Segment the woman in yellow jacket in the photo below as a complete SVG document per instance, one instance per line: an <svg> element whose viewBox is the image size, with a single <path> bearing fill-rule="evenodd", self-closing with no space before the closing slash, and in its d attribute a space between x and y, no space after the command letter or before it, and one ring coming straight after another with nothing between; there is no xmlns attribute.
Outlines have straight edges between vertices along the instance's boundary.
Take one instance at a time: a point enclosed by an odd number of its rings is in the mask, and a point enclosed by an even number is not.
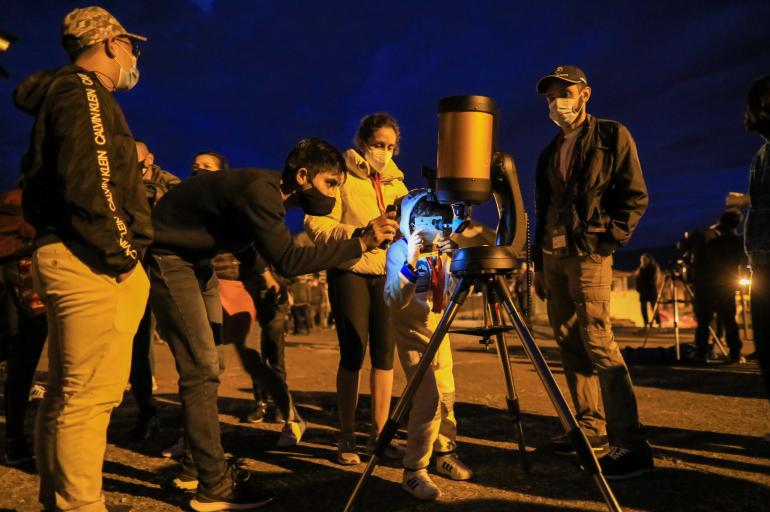
<svg viewBox="0 0 770 512"><path fill-rule="evenodd" d="M341 431L336 459L340 464L349 465L360 463L355 440L355 415L358 399L359 375L368 343L372 368L370 381L372 409L371 430L367 450L373 451L375 440L388 419L393 379L394 342L384 299L386 249L379 249L364 254L361 259L353 261L328 272L329 296L340 345L340 362L337 375L337 392ZM324 217L305 216L305 227L312 239L317 243L354 237L363 231L371 220L385 214L387 209L408 192L404 182L404 175L391 158L399 149L400 128L393 117L384 113L375 113L362 119L354 141L356 148L348 150L345 154L348 172L347 179L341 187L332 213ZM392 443L385 455L395 459L403 456L403 448Z"/></svg>

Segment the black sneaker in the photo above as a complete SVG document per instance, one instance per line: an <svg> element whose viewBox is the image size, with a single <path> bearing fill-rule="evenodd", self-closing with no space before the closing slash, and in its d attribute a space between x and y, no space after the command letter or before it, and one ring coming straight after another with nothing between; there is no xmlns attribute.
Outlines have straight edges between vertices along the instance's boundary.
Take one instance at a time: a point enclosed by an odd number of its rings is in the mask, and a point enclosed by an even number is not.
<svg viewBox="0 0 770 512"><path fill-rule="evenodd" d="M263 401L259 401L257 404L256 409L245 418L248 423L259 423L264 421L267 414L267 403Z"/></svg>
<svg viewBox="0 0 770 512"><path fill-rule="evenodd" d="M5 464L12 467L20 466L32 462L34 459L34 455L26 441L22 438L17 440L9 440L6 445L5 452Z"/></svg>
<svg viewBox="0 0 770 512"><path fill-rule="evenodd" d="M265 505L274 499L272 493L257 489L249 479L249 473L235 470L231 465L220 482L210 489L200 485L195 497L189 503L191 508L198 512L234 511L241 510L252 510Z"/></svg>
<svg viewBox="0 0 770 512"><path fill-rule="evenodd" d="M623 480L633 478L651 472L654 466L654 462L651 455L641 455L624 448L616 447L612 447L607 455L600 458L599 461L603 474L607 480Z"/></svg>
<svg viewBox="0 0 770 512"><path fill-rule="evenodd" d="M577 454L568 437L564 434L553 439L551 444L553 452L558 455L565 456L572 456ZM601 435L586 435L587 438L591 447L594 452L601 452L609 447L607 436Z"/></svg>

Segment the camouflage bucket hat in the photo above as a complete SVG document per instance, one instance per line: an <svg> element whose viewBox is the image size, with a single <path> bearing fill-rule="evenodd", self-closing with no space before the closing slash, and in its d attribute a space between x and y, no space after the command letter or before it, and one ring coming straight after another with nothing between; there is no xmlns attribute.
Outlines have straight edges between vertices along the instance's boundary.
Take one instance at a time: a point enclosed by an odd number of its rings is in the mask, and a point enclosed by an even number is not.
<svg viewBox="0 0 770 512"><path fill-rule="evenodd" d="M100 42L111 37L124 36L136 41L147 41L146 37L127 32L114 16L104 9L97 6L91 6L76 9L67 14L64 19L61 32L62 43L65 48L74 46L80 48L84 48Z"/></svg>

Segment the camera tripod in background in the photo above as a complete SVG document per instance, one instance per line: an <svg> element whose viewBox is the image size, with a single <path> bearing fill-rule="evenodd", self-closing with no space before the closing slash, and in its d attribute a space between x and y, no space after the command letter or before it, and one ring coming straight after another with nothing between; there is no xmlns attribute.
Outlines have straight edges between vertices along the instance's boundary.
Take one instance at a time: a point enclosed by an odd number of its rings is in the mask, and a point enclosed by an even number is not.
<svg viewBox="0 0 770 512"><path fill-rule="evenodd" d="M673 312L673 322L675 337L675 346L676 360L680 361L681 357L680 346L679 315L679 303L690 304L694 303L695 297L692 287L684 279L682 271L668 270L665 274L665 279L658 293L649 322L646 326L644 342L641 347L646 347L648 341L650 330L662 304L671 304ZM708 326L709 332L715 344L724 356L728 358L728 352L724 344L717 335L711 325ZM685 300L681 301L678 298L679 282L681 282L685 295ZM671 292L671 299L666 301L662 301L662 296L668 287Z"/></svg>
<svg viewBox="0 0 770 512"><path fill-rule="evenodd" d="M380 459L396 433L399 423L411 406L414 395L452 324L458 311L473 287L487 298L487 307L492 324L481 328L453 331L494 338L505 381L507 405L513 421L522 466L525 471L529 468L520 420L520 410L511 370L508 352L503 333L512 329L502 323L500 308L505 310L519 338L555 409L561 424L577 454L583 469L591 475L610 511L620 512L621 508L601 471L599 463L584 433L579 426L556 382L541 352L516 305L506 283L506 276L513 274L516 261L509 248L500 246L478 246L458 250L455 254L451 266L451 273L458 283L414 373L403 392L390 418L379 435L375 449L346 504L344 511L351 512L355 502Z"/></svg>

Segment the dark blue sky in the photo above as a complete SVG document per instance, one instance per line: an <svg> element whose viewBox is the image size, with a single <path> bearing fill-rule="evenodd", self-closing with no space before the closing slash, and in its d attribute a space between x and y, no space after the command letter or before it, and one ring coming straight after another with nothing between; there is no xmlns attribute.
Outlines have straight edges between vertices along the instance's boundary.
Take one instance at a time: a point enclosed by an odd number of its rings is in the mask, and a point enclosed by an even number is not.
<svg viewBox="0 0 770 512"><path fill-rule="evenodd" d="M233 166L281 167L286 154L299 137L322 136L345 150L362 115L376 111L390 111L402 125L402 151L396 162L405 170L409 187L421 186L420 165L435 163L436 103L441 96L479 93L493 97L501 110L499 148L512 154L517 161L524 195L531 209L534 167L538 153L557 130L548 119L545 102L534 92L537 79L558 64L571 63L583 67L594 90L588 112L625 123L635 136L651 197L650 206L630 246L635 247L671 244L686 230L710 224L720 214L726 192L746 190L748 164L760 141L742 128L746 88L754 78L770 73L770 1L553 2L471 1L414 2L306 1L259 2L203 0L131 1L102 2L130 31L149 36L139 63L143 77L135 90L117 95L135 135L149 143L161 166L186 177L193 153L206 148L225 152ZM65 63L66 57L59 45L59 23L70 9L91 3L59 1L0 1L0 27L18 34L21 40L0 58L13 77L0 83L0 169L4 188L14 184L32 120L17 111L10 100L13 87L31 72ZM491 224L496 220L490 204L474 215Z"/></svg>

